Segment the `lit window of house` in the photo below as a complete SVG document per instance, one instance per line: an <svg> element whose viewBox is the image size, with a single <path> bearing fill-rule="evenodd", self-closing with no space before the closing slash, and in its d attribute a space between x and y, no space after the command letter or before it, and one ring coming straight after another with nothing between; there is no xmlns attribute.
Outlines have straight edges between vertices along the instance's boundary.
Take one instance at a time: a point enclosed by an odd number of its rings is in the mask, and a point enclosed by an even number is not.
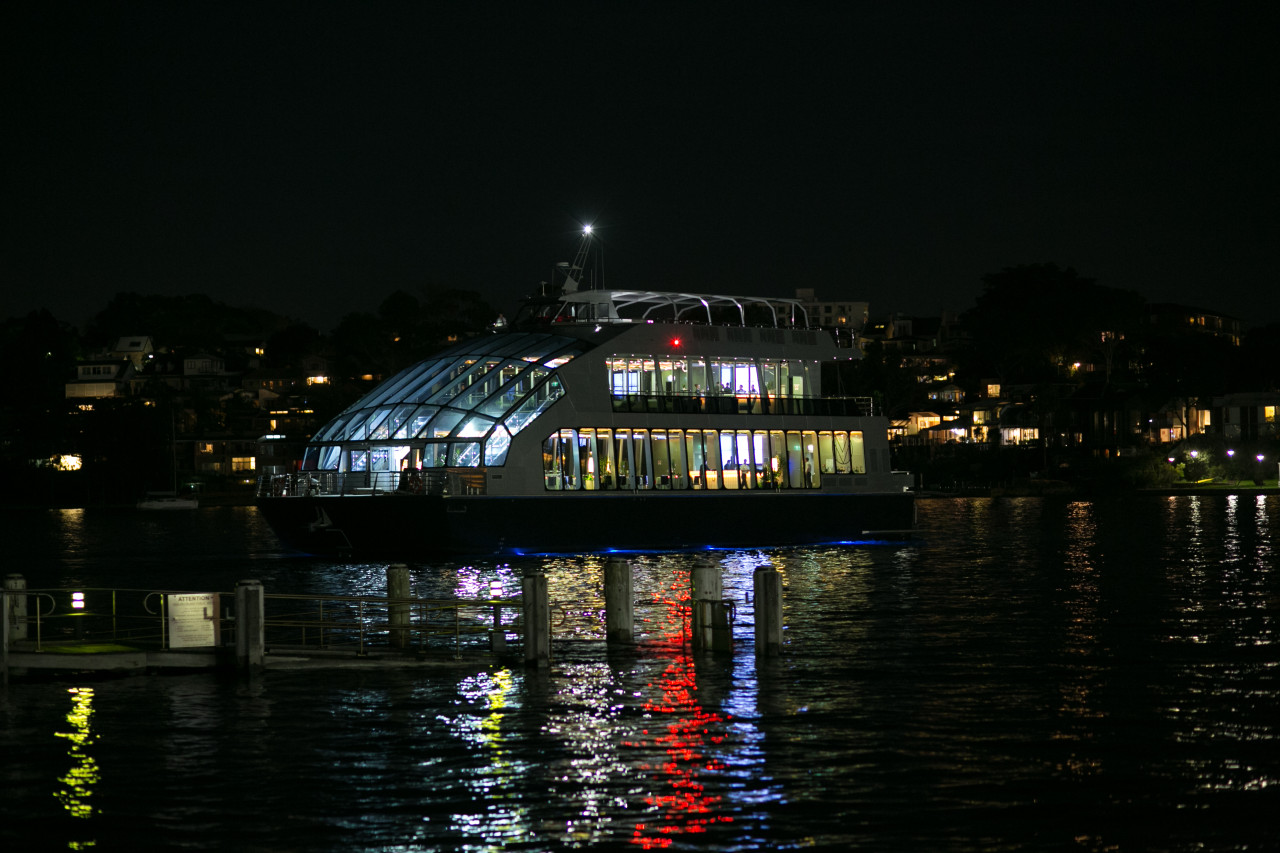
<svg viewBox="0 0 1280 853"><path fill-rule="evenodd" d="M236 472L252 471L255 470L255 457L232 457L231 462L231 471Z"/></svg>

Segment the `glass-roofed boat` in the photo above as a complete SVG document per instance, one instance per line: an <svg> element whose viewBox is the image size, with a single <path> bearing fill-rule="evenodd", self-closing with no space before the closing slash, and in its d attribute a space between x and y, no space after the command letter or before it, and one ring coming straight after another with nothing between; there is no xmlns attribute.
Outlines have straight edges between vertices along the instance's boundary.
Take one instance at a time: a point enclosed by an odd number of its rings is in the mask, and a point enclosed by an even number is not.
<svg viewBox="0 0 1280 853"><path fill-rule="evenodd" d="M436 354L388 379L314 434L296 473L263 477L258 484L258 507L286 544L309 553L356 552L412 559L448 555L763 547L901 538L915 523L910 473L891 470L887 419L875 411L871 399L827 394L823 379L838 362L861 356L857 348L841 347L831 332L811 327L797 299L580 288L576 262L557 296L530 300L515 320Z"/></svg>

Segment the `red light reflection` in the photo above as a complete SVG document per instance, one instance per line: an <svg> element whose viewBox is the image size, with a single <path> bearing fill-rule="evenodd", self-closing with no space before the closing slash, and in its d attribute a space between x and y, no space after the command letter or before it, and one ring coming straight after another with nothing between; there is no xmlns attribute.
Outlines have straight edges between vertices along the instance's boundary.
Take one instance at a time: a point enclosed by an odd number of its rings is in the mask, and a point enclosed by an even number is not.
<svg viewBox="0 0 1280 853"><path fill-rule="evenodd" d="M670 847L676 834L705 832L710 824L732 822L733 817L713 811L722 797L707 794L699 778L702 773L724 770L723 764L705 754L706 746L724 741L723 728L730 716L703 709L697 701L696 669L691 654L690 593L688 572L677 572L670 589L655 594L655 603L665 605L666 616L659 634L645 643L642 649L656 656L670 655L672 659L657 684L648 685L661 689L661 698L646 701L643 706L646 711L670 717L663 732L644 730L653 743L627 743L623 745L641 748L655 746L665 751L668 758L658 766L642 765L642 770L653 771L655 781L665 783L667 790L645 797L646 804L657 807L661 815L657 822L636 824L631 843L646 849Z"/></svg>

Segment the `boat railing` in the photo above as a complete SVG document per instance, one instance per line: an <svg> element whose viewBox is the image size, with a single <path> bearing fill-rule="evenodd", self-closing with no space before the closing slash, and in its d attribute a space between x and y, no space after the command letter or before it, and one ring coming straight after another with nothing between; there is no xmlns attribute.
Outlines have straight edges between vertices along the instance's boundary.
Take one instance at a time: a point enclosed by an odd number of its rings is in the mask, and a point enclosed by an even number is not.
<svg viewBox="0 0 1280 853"><path fill-rule="evenodd" d="M257 497L304 497L390 495L476 495L485 493L485 470L478 468L428 468L386 472L367 472L308 471L260 476L257 485Z"/></svg>
<svg viewBox="0 0 1280 853"><path fill-rule="evenodd" d="M874 399L870 397L794 397L758 396L747 394L653 394L629 393L612 395L612 410L619 413L680 414L697 414L810 415L846 417L870 417L876 414Z"/></svg>

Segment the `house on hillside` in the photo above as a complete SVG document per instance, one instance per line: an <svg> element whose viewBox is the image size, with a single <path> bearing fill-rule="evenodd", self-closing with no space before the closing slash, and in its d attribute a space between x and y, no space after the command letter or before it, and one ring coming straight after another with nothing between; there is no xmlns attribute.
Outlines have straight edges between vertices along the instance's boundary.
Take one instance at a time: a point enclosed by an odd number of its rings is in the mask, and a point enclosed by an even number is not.
<svg viewBox="0 0 1280 853"><path fill-rule="evenodd" d="M1228 441L1247 441L1257 439L1274 439L1280 437L1280 392L1263 392L1230 394L1213 398L1210 420L1212 431L1219 433Z"/></svg>

